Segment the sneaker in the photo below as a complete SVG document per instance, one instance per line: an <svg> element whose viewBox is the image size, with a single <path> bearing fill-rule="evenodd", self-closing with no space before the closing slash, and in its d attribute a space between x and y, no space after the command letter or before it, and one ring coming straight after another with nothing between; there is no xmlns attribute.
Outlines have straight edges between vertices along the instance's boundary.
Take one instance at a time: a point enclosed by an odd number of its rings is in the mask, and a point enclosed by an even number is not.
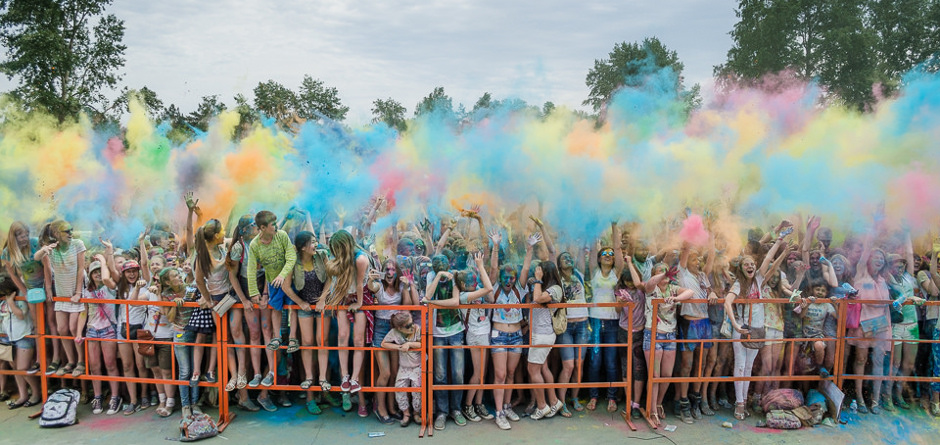
<svg viewBox="0 0 940 445"><path fill-rule="evenodd" d="M275 376L273 372L269 372L267 376L260 382L261 385L265 387L269 387L273 385Z"/></svg>
<svg viewBox="0 0 940 445"><path fill-rule="evenodd" d="M155 406L159 405L159 394L155 392L152 392L150 398L150 406Z"/></svg>
<svg viewBox="0 0 940 445"><path fill-rule="evenodd" d="M551 407L547 406L545 408L537 409L536 409L530 417L530 418L534 420L538 420L543 418L547 416L551 413Z"/></svg>
<svg viewBox="0 0 940 445"><path fill-rule="evenodd" d="M256 404L249 398L246 398L246 400L238 402L237 406L241 409L250 412L256 412L260 410L260 407Z"/></svg>
<svg viewBox="0 0 940 445"><path fill-rule="evenodd" d="M361 389L361 385L359 384L357 380L353 379L348 382L349 386L349 392L353 394L359 392Z"/></svg>
<svg viewBox="0 0 940 445"><path fill-rule="evenodd" d="M894 404L889 396L882 396L881 405L886 411L891 412L895 412L896 410Z"/></svg>
<svg viewBox="0 0 940 445"><path fill-rule="evenodd" d="M335 396L333 392L324 392L322 396L322 400L327 403L332 407L342 407L342 401Z"/></svg>
<svg viewBox="0 0 940 445"><path fill-rule="evenodd" d="M341 403L343 411L348 412L352 410L352 404L350 396L348 392L344 392L343 394L342 392L342 403Z"/></svg>
<svg viewBox="0 0 940 445"><path fill-rule="evenodd" d="M496 413L495 422L501 430L511 430L511 425L507 419L505 414L500 411Z"/></svg>
<svg viewBox="0 0 940 445"><path fill-rule="evenodd" d="M357 413L360 418L365 418L369 416L368 410L366 405L364 404L360 404L358 408L358 409Z"/></svg>
<svg viewBox="0 0 940 445"><path fill-rule="evenodd" d="M682 399L679 404L680 406L680 417L683 422L687 424L694 424L694 420L691 413L691 405L689 399Z"/></svg>
<svg viewBox="0 0 940 445"><path fill-rule="evenodd" d="M109 404L108 410L106 414L109 415L113 415L121 410L121 406L122 399L118 396L114 397L111 397Z"/></svg>
<svg viewBox="0 0 940 445"><path fill-rule="evenodd" d="M269 412L274 412L278 410L276 406L269 397L266 398L258 398L257 401L260 406L264 409Z"/></svg>
<svg viewBox="0 0 940 445"><path fill-rule="evenodd" d="M732 409L735 407L725 398L722 398L718 399L717 404L720 408L728 409Z"/></svg>
<svg viewBox="0 0 940 445"><path fill-rule="evenodd" d="M144 410L149 408L151 404L150 402L150 398L149 396L145 396L140 399L139 408L139 410Z"/></svg>
<svg viewBox="0 0 940 445"><path fill-rule="evenodd" d="M434 429L440 431L445 429L446 419L446 415L442 413L438 415L437 415L434 422Z"/></svg>
<svg viewBox="0 0 940 445"><path fill-rule="evenodd" d="M909 402L902 396L897 396L894 400L894 405L902 409L907 410L911 409L911 406Z"/></svg>
<svg viewBox="0 0 940 445"><path fill-rule="evenodd" d="M873 402L870 408L870 412L875 415L879 415L881 411L879 404L877 402ZM860 411L861 413L861 408Z"/></svg>
<svg viewBox="0 0 940 445"><path fill-rule="evenodd" d="M255 374L251 381L250 380L247 386L250 388L256 388L260 385L263 378L264 377L260 374Z"/></svg>
<svg viewBox="0 0 940 445"><path fill-rule="evenodd" d="M280 395L278 396L277 403L283 407L291 407L292 403L286 391L282 391Z"/></svg>
<svg viewBox="0 0 940 445"><path fill-rule="evenodd" d="M453 419L458 426L464 426L467 424L467 420L459 410L454 410L451 414L452 419Z"/></svg>
<svg viewBox="0 0 940 445"><path fill-rule="evenodd" d="M205 377L205 381L209 383L217 383L217 377L214 373L210 373Z"/></svg>
<svg viewBox="0 0 940 445"><path fill-rule="evenodd" d="M124 406L123 413L124 416L129 416L141 410L141 403L136 403L138 404L127 404Z"/></svg>
<svg viewBox="0 0 940 445"><path fill-rule="evenodd" d="M680 401L678 400L674 400L673 403L673 413L677 418L681 417Z"/></svg>
<svg viewBox="0 0 940 445"><path fill-rule="evenodd" d="M520 421L520 417L514 411L509 405L505 406L503 411L506 418L511 421L516 422Z"/></svg>
<svg viewBox="0 0 940 445"><path fill-rule="evenodd" d="M350 392L351 386L351 385L348 374L347 376L343 376L342 381L340 387L342 392Z"/></svg>
<svg viewBox="0 0 940 445"><path fill-rule="evenodd" d="M494 415L489 412L483 404L479 404L474 407L477 415L484 420L490 420L494 419Z"/></svg>
<svg viewBox="0 0 940 445"><path fill-rule="evenodd" d="M869 410L867 406L864 402L864 399L861 404L859 404L854 400L853 399L853 403L857 405L857 412L863 414L868 414Z"/></svg>
<svg viewBox="0 0 940 445"><path fill-rule="evenodd" d="M101 414L103 411L102 402L102 398L99 396L94 397L94 398L91 403L93 414Z"/></svg>
<svg viewBox="0 0 940 445"><path fill-rule="evenodd" d="M559 399L555 404L549 407L550 408L550 412L545 416L548 418L554 417L557 413L561 411L562 408L564 408L564 403Z"/></svg>
<svg viewBox="0 0 940 445"><path fill-rule="evenodd" d="M40 368L39 363L33 363L33 365L25 372L29 375L37 374Z"/></svg>
<svg viewBox="0 0 940 445"><path fill-rule="evenodd" d="M471 405L465 405L463 411L464 417L468 420L472 422L479 422L482 420L480 416L477 415L475 408Z"/></svg>

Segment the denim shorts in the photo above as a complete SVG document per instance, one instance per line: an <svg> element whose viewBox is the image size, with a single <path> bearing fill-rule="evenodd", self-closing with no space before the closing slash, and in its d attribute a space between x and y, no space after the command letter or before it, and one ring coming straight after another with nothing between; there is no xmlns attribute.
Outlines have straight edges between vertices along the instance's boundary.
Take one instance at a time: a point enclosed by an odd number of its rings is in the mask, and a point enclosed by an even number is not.
<svg viewBox="0 0 940 445"><path fill-rule="evenodd" d="M708 318L696 320L689 320L680 324L682 333L682 339L687 340L703 340L712 339L712 328ZM700 343L681 343L679 347L680 351L695 351ZM712 348L712 342L705 342L701 345L706 349Z"/></svg>
<svg viewBox="0 0 940 445"><path fill-rule="evenodd" d="M108 327L103 329L96 329L88 326L85 338L101 339L117 339L116 327L112 325Z"/></svg>
<svg viewBox="0 0 940 445"><path fill-rule="evenodd" d="M669 340L676 340L676 335L673 333L664 333L658 332L656 335L656 350L671 351L676 351L676 342L665 342ZM651 334L650 330L644 330L643 347L644 351L649 351L651 344Z"/></svg>
<svg viewBox="0 0 940 445"><path fill-rule="evenodd" d="M317 312L313 310L309 311L303 310L304 309L300 309L297 311L299 319L300 318L309 318L313 317L317 315Z"/></svg>
<svg viewBox="0 0 940 445"><path fill-rule="evenodd" d="M36 345L36 341L35 338L25 337L21 339L14 341L13 344L17 349L35 349Z"/></svg>
<svg viewBox="0 0 940 445"><path fill-rule="evenodd" d="M498 346L519 346L523 344L523 337L521 331L511 332L504 332L493 328L490 341L491 345ZM519 347L504 347L502 348L492 348L490 353L500 353L507 352L521 354L523 349Z"/></svg>
<svg viewBox="0 0 940 445"><path fill-rule="evenodd" d="M372 346L376 348L381 348L382 342L386 336L391 330L390 319L374 318L374 330L372 342Z"/></svg>

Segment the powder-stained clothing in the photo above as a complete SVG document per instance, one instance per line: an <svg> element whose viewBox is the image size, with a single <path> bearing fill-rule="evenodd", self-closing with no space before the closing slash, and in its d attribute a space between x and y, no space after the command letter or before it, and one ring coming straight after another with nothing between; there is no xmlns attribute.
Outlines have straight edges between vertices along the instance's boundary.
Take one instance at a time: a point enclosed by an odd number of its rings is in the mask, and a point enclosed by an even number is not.
<svg viewBox="0 0 940 445"><path fill-rule="evenodd" d="M11 263L15 269L17 269L22 276L24 283L28 289L42 288L44 284L44 269L41 261L37 261L33 259L34 255L40 249L38 238L30 238L29 245L28 254L23 255L24 259L20 264L13 264L13 259L11 253L5 248L0 256L0 260L4 262Z"/></svg>
<svg viewBox="0 0 940 445"><path fill-rule="evenodd" d="M835 309L831 303L812 303L807 306L804 311L798 304L794 312L803 314L803 326L802 333L805 338L825 338L825 323L828 318L835 318L837 313Z"/></svg>
<svg viewBox="0 0 940 445"><path fill-rule="evenodd" d="M269 244L262 244L260 235L254 238L249 247L247 279L248 285L249 297L254 297L260 294L257 283L257 268L258 262L264 268L266 280L270 283L276 278L285 279L296 263L296 252L290 241L288 234L282 230L278 230Z"/></svg>

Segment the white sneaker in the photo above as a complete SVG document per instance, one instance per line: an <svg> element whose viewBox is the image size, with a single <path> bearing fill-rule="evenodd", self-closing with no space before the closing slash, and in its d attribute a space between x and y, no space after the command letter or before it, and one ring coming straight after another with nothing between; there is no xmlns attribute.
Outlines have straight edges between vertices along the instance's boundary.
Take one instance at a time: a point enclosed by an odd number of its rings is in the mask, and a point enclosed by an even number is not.
<svg viewBox="0 0 940 445"><path fill-rule="evenodd" d="M552 412L551 407L547 406L545 408L537 409L536 409L530 417L534 420L538 420L543 418L547 416Z"/></svg>
<svg viewBox="0 0 940 445"><path fill-rule="evenodd" d="M544 417L549 418L550 418L554 416L563 408L564 404L561 400L558 400L555 405L550 406L550 412Z"/></svg>
<svg viewBox="0 0 940 445"><path fill-rule="evenodd" d="M500 411L496 413L495 422L501 430L510 430L511 426L504 413Z"/></svg>
<svg viewBox="0 0 940 445"><path fill-rule="evenodd" d="M509 420L514 422L518 422L520 419L517 413L515 413L513 409L507 405L504 409L503 412L506 418Z"/></svg>

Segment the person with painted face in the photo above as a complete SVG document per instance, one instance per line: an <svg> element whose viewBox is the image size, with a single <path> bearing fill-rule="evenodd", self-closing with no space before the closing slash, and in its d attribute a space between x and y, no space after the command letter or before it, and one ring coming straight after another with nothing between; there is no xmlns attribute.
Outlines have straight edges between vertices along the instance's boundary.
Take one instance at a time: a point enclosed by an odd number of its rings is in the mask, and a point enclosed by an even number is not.
<svg viewBox="0 0 940 445"><path fill-rule="evenodd" d="M83 241L73 238L73 228L67 221L57 220L43 226L40 237L42 246L34 255L34 260L41 261L48 256L55 281L55 296L70 299L66 301L56 301L54 305L55 317L55 331L61 336L72 338L79 336L78 328L79 318L85 307L80 301L85 284L85 246ZM62 376L69 374L76 378L84 373L85 366L77 344L69 340L62 340L62 346L68 363L54 372L56 376Z"/></svg>
<svg viewBox="0 0 940 445"><path fill-rule="evenodd" d="M616 302L615 291L616 284L624 267L624 258L620 243L614 242L614 247L606 247L598 249L597 263L598 267L592 276L591 281L593 292L593 303L611 303ZM620 380L616 347L602 347L598 353L593 349L589 355L589 377L592 382L600 382L600 372L602 363L607 377L603 382L615 382ZM601 344L616 344L619 330L619 315L615 307L591 307L589 311L592 325L599 329L599 340ZM616 412L617 408L616 396L617 388L611 386L607 388L608 412ZM587 405L587 409L592 411L596 408L599 391L595 386L589 389L590 399ZM612 240L621 240L619 225L614 221L611 225L612 233Z"/></svg>
<svg viewBox="0 0 940 445"><path fill-rule="evenodd" d="M759 328L764 327L764 309L761 303L735 305L734 301L739 298L753 300L767 297L762 294L765 277L771 266L771 262L777 251L782 246L784 237L779 236L759 267L753 257L749 255L740 256L732 261L731 268L735 281L726 295L724 302L725 310L733 329L732 338L737 340L749 335L751 327ZM739 342L733 342L734 358L734 369L733 376L738 377L744 376L751 377L753 364L759 350L746 348ZM735 403L734 414L735 418L742 420L750 415L746 407L746 399L751 382L745 381L734 381Z"/></svg>
<svg viewBox="0 0 940 445"><path fill-rule="evenodd" d="M492 329L490 337L490 344L499 347L490 349L494 370L493 384L513 384L522 352L522 309L517 307L495 308L491 313ZM525 290L520 284L528 279L528 273L533 254L533 246L541 240L540 234L533 234L527 241L521 277L515 268L507 265L500 268L498 250L491 257L491 273L499 276L499 285L487 302L503 305L517 305L522 303ZM517 422L520 418L511 408L512 389L493 389L493 395L496 409L495 422L500 429L505 430L511 429L510 421Z"/></svg>
<svg viewBox="0 0 940 445"><path fill-rule="evenodd" d="M287 233L276 226L277 217L271 211L260 211L255 216L255 223L261 233L252 240L248 250L248 259L247 282L249 297L253 299L263 294L258 289L257 272L259 264L263 269L267 283L267 298L261 297L259 307L271 307L271 335L263 330L266 335L270 335L267 345L267 350L276 351L281 347L281 334L282 312L286 297L283 285L288 275L293 269L296 262L296 252ZM257 402L269 412L277 409L269 398L259 398ZM270 386L274 384L275 370L272 368L261 382L261 386ZM273 359L268 365L273 367Z"/></svg>
<svg viewBox="0 0 940 445"><path fill-rule="evenodd" d="M917 305L921 305L926 301L922 298L915 296L915 290L918 286L914 273L913 249L909 234L905 244L905 256L894 254L888 256L889 274L887 278L891 293L895 295L894 304L895 308L900 310L902 317L901 323L892 323L892 330L894 339L891 370L899 376L908 376L912 374L917 353L919 334ZM904 409L910 409L910 405L903 396L910 391L905 382L888 383L893 390L883 394L882 402L885 409L891 410L895 404Z"/></svg>
<svg viewBox="0 0 940 445"><path fill-rule="evenodd" d="M17 288L20 296L34 296L28 300L44 298L44 303L29 303L29 311L34 318L33 323L35 327L44 322L49 327L55 327L55 313L53 309L54 305L51 298L46 298L52 295L52 273L48 256L38 261L33 258L40 248L39 238L31 237L29 229L24 223L17 221L11 224L7 236L0 259L8 275ZM56 371L61 360L61 342L57 339L51 339L53 353L52 360L55 370L50 364L50 370ZM38 320L37 304L44 304L45 316L46 320ZM36 373L39 367L38 362L31 365L30 369Z"/></svg>
<svg viewBox="0 0 940 445"><path fill-rule="evenodd" d="M459 309L434 309L431 320L434 346L458 346L464 344L464 328ZM441 385L452 384L459 385L464 383L464 349L435 349L434 354L434 382ZM453 275L449 270L449 262L445 256L437 255L432 258L433 277L428 275L428 284L425 300L447 300L460 293ZM447 416L451 417L458 426L466 426L466 419L461 411L463 391L462 390L441 391L435 397L435 414L434 429L444 430Z"/></svg>
<svg viewBox="0 0 940 445"><path fill-rule="evenodd" d="M563 252L557 256L557 263L562 287L565 297L565 302L573 304L586 304L584 276L575 266L574 257L568 252ZM589 310L585 307L568 307L567 312L567 330L557 338L556 345L585 345L589 342L588 323ZM570 383L576 369L581 369L588 349L584 346L570 347L558 347L562 364L562 369L557 380L560 385ZM560 414L564 417L572 417L565 399L567 388L559 388L557 398L563 402ZM579 388L574 388L571 392L573 408L577 411L584 409L578 399ZM577 383L581 383L579 371Z"/></svg>
<svg viewBox="0 0 940 445"><path fill-rule="evenodd" d="M91 372L95 375L103 375L102 364L106 368L108 376L115 377L121 376L116 363L117 347L116 342L96 341L100 339L116 339L117 323L116 309L114 304L102 303L87 303L87 316L80 317L75 344L81 344L87 338L88 359ZM110 268L105 266L106 261L105 255L113 255L109 247L104 255L98 254L89 266L87 286L83 293L83 299L106 300L116 300L116 284L111 277ZM109 382L112 397L107 408L107 415L115 414L121 409L120 382L115 380ZM102 381L93 380L94 398L92 402L92 410L95 415L105 411L102 402ZM87 331L83 337L81 333L87 325Z"/></svg>
<svg viewBox="0 0 940 445"><path fill-rule="evenodd" d="M407 305L416 305L418 300L416 285L410 270L403 273L395 259L389 258L384 263L384 272L381 285L376 295L376 304L384 306ZM382 349L374 351L378 372L375 385L381 387L387 386L392 380L392 370L398 370L398 354ZM392 328L391 323L392 316L399 311L386 309L375 311L375 332L373 336L372 346L376 348L382 348L382 343ZM383 392L378 392L375 398L374 411L381 423L388 424L394 423L389 414L395 412L396 404L394 398Z"/></svg>
<svg viewBox="0 0 940 445"><path fill-rule="evenodd" d="M454 277L458 292L446 300L434 300L429 302L432 306L449 307L485 302L481 299L492 295L493 287L484 266L484 257L482 252L476 252L473 256L473 260L480 277L483 287L477 289L477 280L476 273L471 269L455 272ZM488 346L491 329L489 311L482 309L462 309L463 315L466 320L466 344L470 346ZM471 390L467 392L462 411L466 419L475 422L485 419L489 420L494 418L482 404L482 390ZM483 373L486 368L486 349L470 349L473 373L468 383L475 386L483 381Z"/></svg>
<svg viewBox="0 0 940 445"><path fill-rule="evenodd" d="M870 304L861 304L859 327L846 329L847 344L856 348L855 353L854 374L864 376L870 350L872 359L872 374L875 378L872 382L872 397L870 409L871 414L880 414L880 407L882 380L877 377L883 376L885 355L891 345L892 328L888 305ZM858 292L858 300L879 300L891 302L885 276L890 273L885 252L872 246L873 241L870 235L865 240L853 283ZM855 383L856 397L862 398L864 379L856 379ZM859 403L853 400L857 404L859 413L868 413L869 409L864 400Z"/></svg>

